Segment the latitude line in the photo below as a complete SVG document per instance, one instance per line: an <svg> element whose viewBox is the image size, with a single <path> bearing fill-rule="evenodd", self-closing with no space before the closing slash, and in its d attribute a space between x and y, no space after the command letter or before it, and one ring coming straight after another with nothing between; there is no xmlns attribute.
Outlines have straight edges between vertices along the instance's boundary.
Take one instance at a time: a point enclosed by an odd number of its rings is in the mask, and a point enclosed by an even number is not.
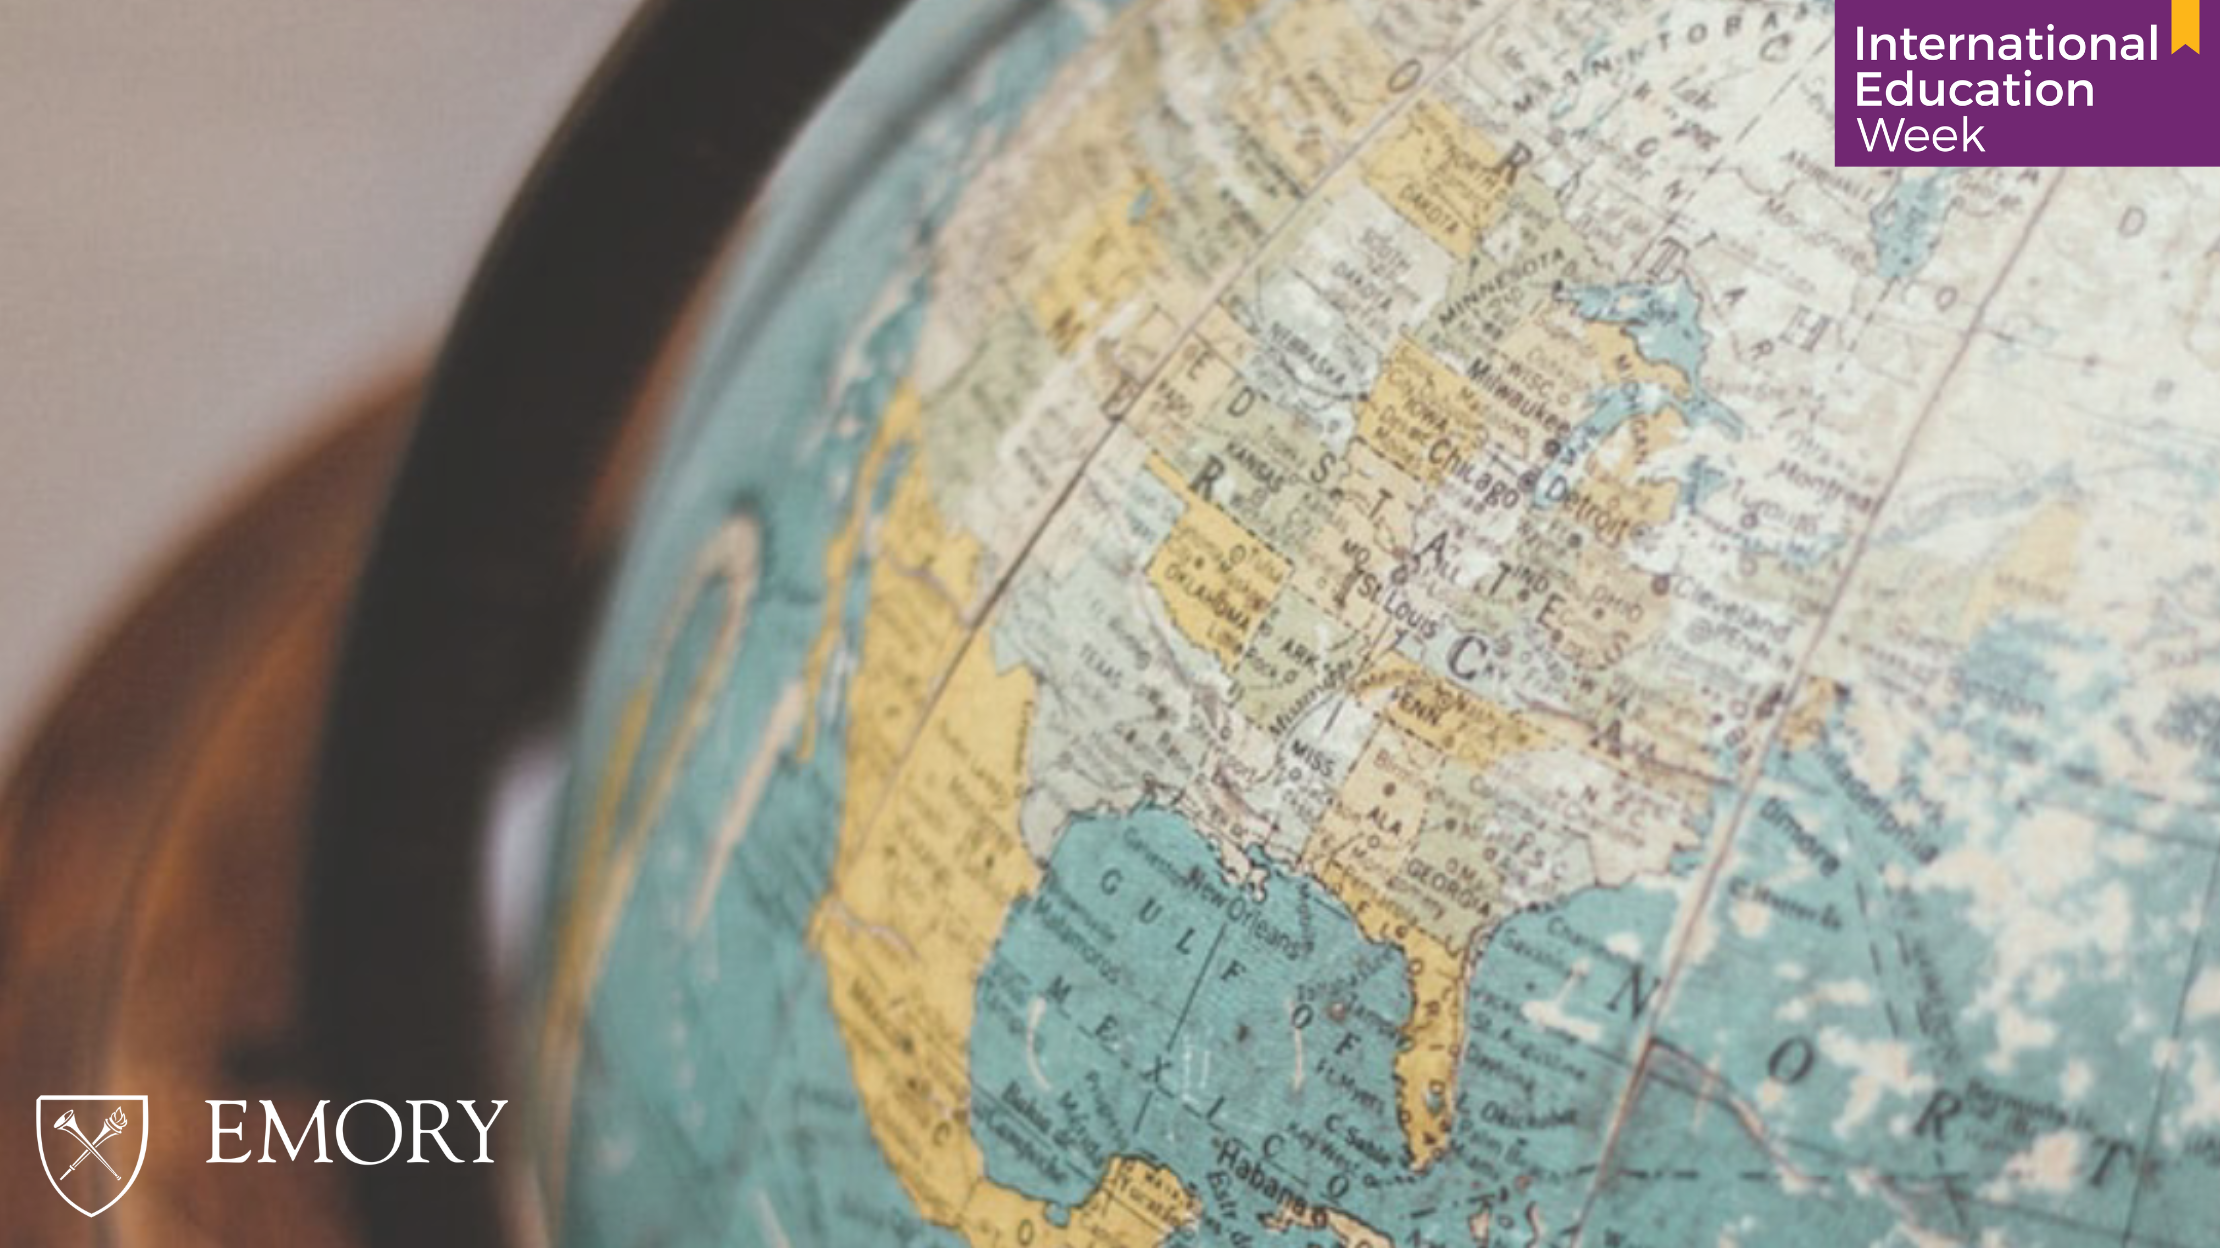
<svg viewBox="0 0 2220 1248"><path fill-rule="evenodd" d="M1580 1248L1589 1217L1604 1188L1614 1156L1648 1070L1660 1021L1669 1009L1697 927L1704 920L1719 879L1749 816L1753 797L1785 733L1791 707L1787 699L1774 713L1761 748L1754 753L1748 778L1739 782L1734 807L1724 825L1685 916L1677 926L1655 1005L1635 1047L1635 1065L1622 1092L1570 1241L1570 1248ZM1872 541L1912 460L1912 456L1977 339L1983 335L1989 310L2018 268L2027 247L2071 171L2063 169L2047 187L1983 297L1908 432L1887 480L1877 494L1871 520L1859 530L1835 589L1787 681L1790 691L1801 686L1822 646L1828 642Z"/></svg>

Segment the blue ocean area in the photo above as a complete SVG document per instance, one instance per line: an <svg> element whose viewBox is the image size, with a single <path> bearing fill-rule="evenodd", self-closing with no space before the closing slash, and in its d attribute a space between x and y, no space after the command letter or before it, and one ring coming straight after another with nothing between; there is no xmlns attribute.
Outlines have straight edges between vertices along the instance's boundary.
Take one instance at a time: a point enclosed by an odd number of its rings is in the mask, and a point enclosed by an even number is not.
<svg viewBox="0 0 2220 1248"><path fill-rule="evenodd" d="M1483 1212L1566 1227L1586 1200L1601 1135L1628 1075L1628 1053L1656 989L1655 967L1608 951L1593 933L1622 933L1654 957L1672 917L1669 893L1595 889L1510 919L1497 933L1471 993L1450 1153L1425 1169L1413 1170L1396 1116L1394 1060L1411 1000L1401 953L1366 939L1343 906L1313 880L1256 858L1257 885L1230 883L1218 854L1178 813L1147 805L1127 813L1081 817L1064 830L1040 887L1014 907L979 989L972 1048L974 1130L994 1180L1067 1208L1087 1198L1111 1158L1141 1157L1171 1168L1202 1201L1204 1215L1173 1242L1185 1245L1318 1243L1313 1211L1332 1208L1414 1248L1470 1243L1472 1219ZM1583 1037L1535 1022L1525 1005L1550 1001Z"/></svg>
<svg viewBox="0 0 2220 1248"><path fill-rule="evenodd" d="M1813 741L1775 754L1710 897L1708 950L1684 967L1657 1035L1674 1056L1663 1080L1635 1103L1621 1137L1622 1163L1659 1179L1616 1187L1589 1212L1589 1234L1668 1233L1666 1242L1708 1243L1729 1232L1748 1242L1892 1242L1906 1219L1968 1244L2202 1243L2180 1183L2139 1183L2134 1172L2154 1110L2170 1093L2159 1065L2118 1056L2161 1047L2201 957L2197 938L2212 876L2208 856L2179 848L2210 829L2192 808L2156 824L2130 786L2089 782L2102 768L2080 729L2117 713L2123 686L2098 640L2045 619L2005 616L1984 627L1954 660L1953 697L1880 768L1860 753L1861 734L1838 713ZM2005 1182L2037 1139L2070 1144L2070 1181ZM2079 871L2061 874L2051 854L2086 852ZM1974 746L1943 761L1936 742L1956 735Z"/></svg>

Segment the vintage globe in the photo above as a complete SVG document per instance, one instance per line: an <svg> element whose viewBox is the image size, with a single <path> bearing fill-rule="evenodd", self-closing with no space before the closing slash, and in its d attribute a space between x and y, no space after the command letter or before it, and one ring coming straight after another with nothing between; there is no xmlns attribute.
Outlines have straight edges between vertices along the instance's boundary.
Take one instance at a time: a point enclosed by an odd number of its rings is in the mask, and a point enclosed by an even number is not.
<svg viewBox="0 0 2220 1248"><path fill-rule="evenodd" d="M1830 5L1484 0L915 0L783 161L720 293L600 627L556 837L530 1017L516 1033L548 1235L574 1245L1395 1245L2211 1245L2220 1215L2220 940L2211 932L2220 836L2220 179L2190 170L1835 170Z"/></svg>

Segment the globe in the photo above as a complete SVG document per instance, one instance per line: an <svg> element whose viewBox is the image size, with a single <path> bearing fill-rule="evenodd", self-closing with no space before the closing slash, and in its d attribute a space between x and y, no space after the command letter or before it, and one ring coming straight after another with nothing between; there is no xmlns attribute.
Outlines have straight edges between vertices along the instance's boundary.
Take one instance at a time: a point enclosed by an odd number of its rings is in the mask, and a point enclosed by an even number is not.
<svg viewBox="0 0 2220 1248"><path fill-rule="evenodd" d="M2206 1245L2220 1219L2220 557L2220 178L2189 170L1835 169L1829 4L1482 0L914 0L780 164L719 291L598 630L549 863L532 1006L517 1030L549 1238L577 1245L1302 1246Z"/></svg>

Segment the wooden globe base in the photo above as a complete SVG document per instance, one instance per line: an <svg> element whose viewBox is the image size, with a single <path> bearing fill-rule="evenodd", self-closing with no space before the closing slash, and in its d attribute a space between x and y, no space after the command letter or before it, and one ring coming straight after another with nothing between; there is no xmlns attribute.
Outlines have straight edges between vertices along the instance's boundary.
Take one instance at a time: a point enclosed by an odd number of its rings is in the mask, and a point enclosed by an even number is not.
<svg viewBox="0 0 2220 1248"><path fill-rule="evenodd" d="M327 438L289 464L182 552L85 660L37 729L0 794L0 1110L0 1238L21 1245L352 1245L360 1242L341 1167L304 1164L209 1166L208 1099L269 1100L297 1124L323 1095L303 1057L299 939L310 779L341 622L414 405L416 387L404 384L365 398ZM124 1198L95 1220L64 1204L44 1176L31 1121L39 1095L79 1093L147 1094L149 1134L144 1169Z"/></svg>

